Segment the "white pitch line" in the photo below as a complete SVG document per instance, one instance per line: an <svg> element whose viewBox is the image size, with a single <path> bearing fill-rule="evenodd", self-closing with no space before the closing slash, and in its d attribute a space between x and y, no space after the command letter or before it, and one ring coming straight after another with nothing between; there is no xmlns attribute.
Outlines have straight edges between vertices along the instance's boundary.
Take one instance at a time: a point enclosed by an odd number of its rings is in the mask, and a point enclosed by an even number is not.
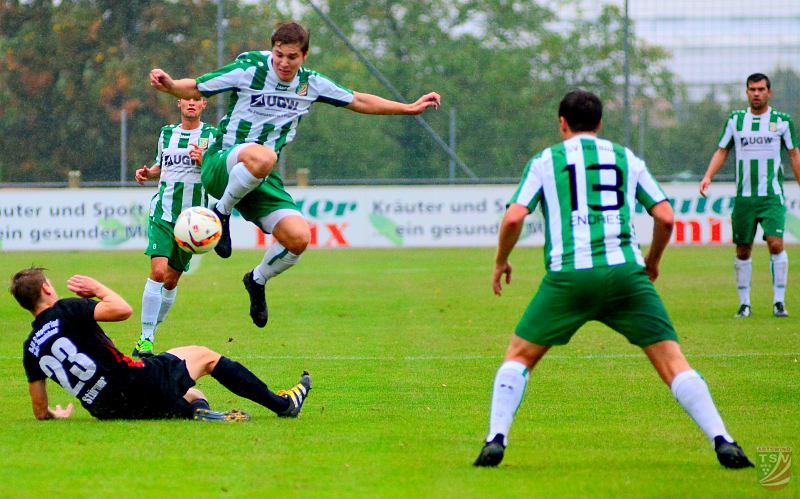
<svg viewBox="0 0 800 499"><path fill-rule="evenodd" d="M234 359L251 360L306 360L329 361L389 361L393 362L406 361L452 361L475 360L502 360L502 354L490 356L407 356L401 357L379 356L309 356L287 355L235 355ZM770 357L800 357L800 352L744 352L742 353L700 354L692 355L687 355L687 359L716 359ZM606 360L647 359L643 353L637 354L597 354L575 355L546 355L544 359L563 360ZM13 360L21 360L22 356L0 356L0 361Z"/></svg>
<svg viewBox="0 0 800 499"><path fill-rule="evenodd" d="M425 361L435 360L448 361L473 360L485 360L502 359L502 354L489 356L485 355L479 356L408 356L400 357L378 356L313 356L277 355L271 356L251 355L238 357L243 359L264 360L309 360L342 361ZM800 352L782 352L778 353L764 352L745 352L747 353L717 354L707 354L687 355L688 359L743 358L766 357L800 357ZM564 360L597 360L626 359L647 359L643 352L638 354L608 354L566 355L546 355L545 359Z"/></svg>

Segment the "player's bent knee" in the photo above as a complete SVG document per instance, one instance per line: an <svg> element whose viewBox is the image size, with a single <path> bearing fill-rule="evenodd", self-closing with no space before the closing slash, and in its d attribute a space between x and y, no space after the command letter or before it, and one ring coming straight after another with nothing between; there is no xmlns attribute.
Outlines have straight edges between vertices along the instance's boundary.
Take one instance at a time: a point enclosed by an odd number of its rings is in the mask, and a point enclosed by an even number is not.
<svg viewBox="0 0 800 499"><path fill-rule="evenodd" d="M777 240L768 240L768 246L770 254L779 254L783 252L784 248L783 242L782 238Z"/></svg>
<svg viewBox="0 0 800 499"><path fill-rule="evenodd" d="M153 268L149 276L151 280L160 283L164 283L166 278L166 274L165 270L158 268Z"/></svg>
<svg viewBox="0 0 800 499"><path fill-rule="evenodd" d="M200 400L201 399L205 400L206 398L203 392L196 388L192 387L193 388L189 388L183 398L190 403L196 400Z"/></svg>
<svg viewBox="0 0 800 499"><path fill-rule="evenodd" d="M306 249L310 241L310 236L309 232L304 234L300 234L295 237L290 241L288 245L284 245L290 252L296 255L302 254Z"/></svg>
<svg viewBox="0 0 800 499"><path fill-rule="evenodd" d="M277 224L274 230L273 234L280 243L292 254L299 255L303 253L310 242L310 230L308 224L304 218L300 217L286 217Z"/></svg>
<svg viewBox="0 0 800 499"><path fill-rule="evenodd" d="M178 283L179 278L177 277L168 277L163 280L164 288L167 290L171 290L176 288Z"/></svg>
<svg viewBox="0 0 800 499"><path fill-rule="evenodd" d="M258 144L254 145L243 150L239 155L239 161L241 161L252 175L261 178L267 177L271 172L277 160L277 155L273 150Z"/></svg>

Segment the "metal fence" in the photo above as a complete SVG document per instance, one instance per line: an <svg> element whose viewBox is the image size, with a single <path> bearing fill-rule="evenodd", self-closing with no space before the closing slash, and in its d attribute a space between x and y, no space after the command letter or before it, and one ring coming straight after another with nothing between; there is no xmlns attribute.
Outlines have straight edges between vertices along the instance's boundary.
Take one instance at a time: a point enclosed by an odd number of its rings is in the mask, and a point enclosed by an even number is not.
<svg viewBox="0 0 800 499"><path fill-rule="evenodd" d="M764 72L772 78L772 106L800 119L800 1L776 0L754 3L743 0L621 0L602 2L583 0L542 0L536 3L473 2L469 8L442 1L300 1L288 7L272 1L213 0L163 2L133 1L120 5L92 1L0 2L0 172L0 186L66 186L70 179L83 185L132 185L133 169L152 160L160 127L179 118L172 100L147 88L147 69L160 65L178 76L198 76L248 50L266 49L274 20L295 18L312 30L312 46L307 64L353 89L411 101L429 89L443 93L443 110L416 119L404 117L368 117L318 104L300 127L296 141L284 150L278 169L289 184L296 182L298 169L308 170L310 184L515 183L530 155L558 139L555 114L558 100L569 88L582 87L599 93L606 105L603 136L627 145L645 159L658 178L696 180L705 169L729 110L746 107L744 79L753 72ZM226 103L214 96L204 116L214 123ZM51 60L36 55L48 47L55 47Z"/></svg>

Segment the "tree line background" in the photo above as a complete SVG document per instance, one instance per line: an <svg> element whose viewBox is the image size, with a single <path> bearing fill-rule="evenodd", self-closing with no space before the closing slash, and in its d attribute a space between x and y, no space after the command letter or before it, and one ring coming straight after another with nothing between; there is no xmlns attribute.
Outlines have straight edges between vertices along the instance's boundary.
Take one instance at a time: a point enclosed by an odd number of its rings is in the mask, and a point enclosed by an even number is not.
<svg viewBox="0 0 800 499"><path fill-rule="evenodd" d="M408 101L432 90L442 94L442 111L423 115L435 130L447 141L450 109L456 109L457 155L482 179L516 179L532 154L558 140L556 111L559 100L571 88L585 88L598 94L605 102L603 136L623 143L623 13L615 6L604 6L599 19L563 21L554 9L532 2L501 0L378 0L316 1ZM147 75L152 67L161 67L175 77L194 77L216 68L216 0L60 0L0 1L0 182L65 182L68 170L80 170L85 181L119 181L121 110L127 113L128 172L153 159L160 126L180 120L175 100L150 88ZM290 179L298 168L310 168L313 181L356 181L366 179L448 179L448 158L412 118L365 116L320 104L304 119L294 143L285 149L284 168ZM693 102L668 68L668 52L637 39L630 30L630 57L633 151L642 150L652 172L661 177L701 175L715 147L723 122L731 108L745 108L744 81L738 90L712 89L704 99ZM306 65L355 90L392 97L313 10L286 7L288 2L225 0L225 62L244 51L268 49L271 32L278 21L297 20L312 31L311 48ZM770 104L800 119L800 76L792 70L775 68L770 74L776 93ZM216 124L215 96L204 113L204 121ZM639 147L639 118L644 118L643 145Z"/></svg>

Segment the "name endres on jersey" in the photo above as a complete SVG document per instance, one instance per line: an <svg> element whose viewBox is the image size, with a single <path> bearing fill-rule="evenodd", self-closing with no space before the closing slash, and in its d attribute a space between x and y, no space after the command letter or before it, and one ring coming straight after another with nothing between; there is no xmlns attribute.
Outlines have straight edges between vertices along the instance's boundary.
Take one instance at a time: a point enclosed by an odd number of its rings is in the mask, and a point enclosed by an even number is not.
<svg viewBox="0 0 800 499"><path fill-rule="evenodd" d="M625 217L621 213L601 214L591 214L585 215L573 212L570 221L572 227L578 226L602 224L611 225L622 225L626 223Z"/></svg>

